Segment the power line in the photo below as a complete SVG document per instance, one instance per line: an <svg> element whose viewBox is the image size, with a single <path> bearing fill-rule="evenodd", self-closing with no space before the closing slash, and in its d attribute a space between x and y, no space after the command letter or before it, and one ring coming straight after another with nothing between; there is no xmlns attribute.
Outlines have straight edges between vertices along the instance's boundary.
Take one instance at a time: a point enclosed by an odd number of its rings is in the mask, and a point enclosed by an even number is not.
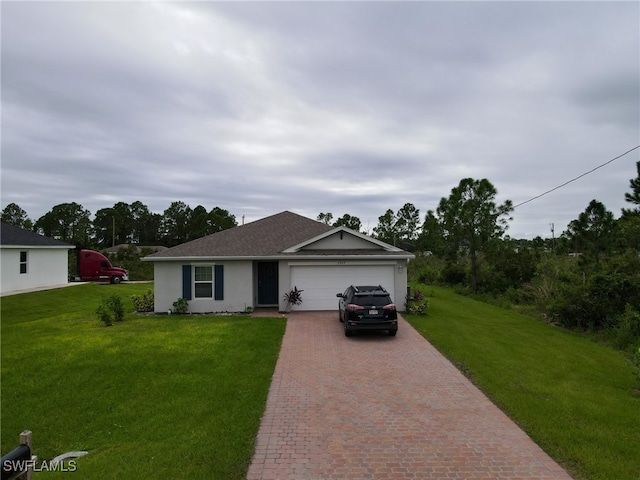
<svg viewBox="0 0 640 480"><path fill-rule="evenodd" d="M520 206L530 202L550 193L563 187L593 172L605 166L639 148L640 148L640 145L634 147L620 155L590 170L554 188L532 198L518 204L513 207L514 209Z"/></svg>

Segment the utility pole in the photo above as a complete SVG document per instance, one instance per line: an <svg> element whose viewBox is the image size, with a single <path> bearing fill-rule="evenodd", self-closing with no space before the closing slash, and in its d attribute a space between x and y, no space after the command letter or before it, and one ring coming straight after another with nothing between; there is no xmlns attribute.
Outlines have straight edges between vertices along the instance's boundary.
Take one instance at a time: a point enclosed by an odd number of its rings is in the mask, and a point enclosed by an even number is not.
<svg viewBox="0 0 640 480"><path fill-rule="evenodd" d="M552 223L550 224L552 236L552 250L555 251L555 240L554 231L555 233L554 227L554 223Z"/></svg>
<svg viewBox="0 0 640 480"><path fill-rule="evenodd" d="M115 247L115 216L112 216L112 247Z"/></svg>

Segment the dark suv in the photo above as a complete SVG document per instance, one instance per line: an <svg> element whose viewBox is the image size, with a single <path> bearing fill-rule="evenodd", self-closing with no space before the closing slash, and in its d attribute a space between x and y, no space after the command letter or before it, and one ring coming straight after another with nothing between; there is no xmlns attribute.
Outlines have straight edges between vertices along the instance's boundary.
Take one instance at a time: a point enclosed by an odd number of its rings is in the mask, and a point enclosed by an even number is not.
<svg viewBox="0 0 640 480"><path fill-rule="evenodd" d="M392 302L390 295L382 286L349 286L344 293L338 293L339 300L339 320L344 323L344 331L346 336L352 336L354 331L363 330L387 330L390 336L395 336L398 328L396 306Z"/></svg>

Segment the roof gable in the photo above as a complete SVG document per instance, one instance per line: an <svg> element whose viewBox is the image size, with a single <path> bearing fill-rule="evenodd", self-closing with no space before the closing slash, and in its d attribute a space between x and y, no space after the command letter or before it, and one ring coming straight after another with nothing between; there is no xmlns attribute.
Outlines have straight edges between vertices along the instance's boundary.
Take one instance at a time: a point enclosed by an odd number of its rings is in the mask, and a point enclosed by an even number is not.
<svg viewBox="0 0 640 480"><path fill-rule="evenodd" d="M174 258L207 257L265 257L278 255L286 249L334 229L330 226L288 211L286 211L253 222L209 235L149 256L149 260Z"/></svg>
<svg viewBox="0 0 640 480"><path fill-rule="evenodd" d="M293 246L283 251L283 253L293 253L310 250L361 250L387 252L401 252L402 250L386 243L350 229L343 226L321 234L315 237Z"/></svg>
<svg viewBox="0 0 640 480"><path fill-rule="evenodd" d="M36 247L75 248L74 246L58 240L38 234L34 232L3 222L0 222L0 244L4 247L12 246L15 247Z"/></svg>

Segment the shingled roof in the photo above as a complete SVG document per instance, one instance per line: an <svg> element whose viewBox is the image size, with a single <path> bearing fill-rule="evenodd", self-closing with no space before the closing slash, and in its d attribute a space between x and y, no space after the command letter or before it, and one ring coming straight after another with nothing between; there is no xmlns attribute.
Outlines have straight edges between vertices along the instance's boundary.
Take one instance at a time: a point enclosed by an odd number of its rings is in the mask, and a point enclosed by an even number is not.
<svg viewBox="0 0 640 480"><path fill-rule="evenodd" d="M43 236L31 231L20 228L4 222L0 222L0 244L4 247L12 246L17 247L46 247L69 248L75 248L75 246L49 237Z"/></svg>
<svg viewBox="0 0 640 480"><path fill-rule="evenodd" d="M259 220L203 237L151 255L145 258L152 260L158 259L204 257L266 257L278 255L284 250L335 228L330 226L291 212L286 211Z"/></svg>

